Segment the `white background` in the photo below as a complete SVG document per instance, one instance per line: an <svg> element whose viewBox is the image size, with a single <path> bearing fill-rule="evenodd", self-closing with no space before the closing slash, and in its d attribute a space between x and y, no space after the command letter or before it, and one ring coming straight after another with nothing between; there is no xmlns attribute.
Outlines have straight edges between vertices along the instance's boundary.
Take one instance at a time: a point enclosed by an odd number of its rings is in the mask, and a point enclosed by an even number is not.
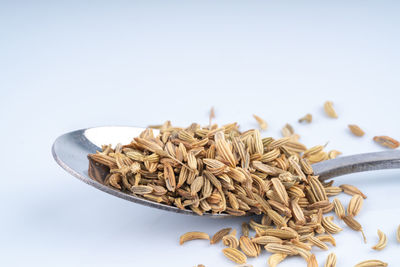
<svg viewBox="0 0 400 267"><path fill-rule="evenodd" d="M399 107L400 62L399 5L397 1L278 1L111 1L107 3L99 1L35 1L25 3L18 1L0 1L0 114L1 130L0 243L0 266L161 266L188 267L201 263L207 266L235 266L221 254L222 244L211 247L207 242L195 241L179 247L178 238L185 231L198 230L212 234L223 227L229 226L238 228L244 218L221 220L179 215L145 207L116 198L90 187L69 175L53 161L50 150L56 137L66 132L82 128L105 125L143 126L161 123L168 119L177 125L185 126L195 121L206 125L208 108L215 106L218 123L238 122L244 130L256 126L251 114L258 114L268 121L270 129L262 135L279 137L281 127L288 122L292 124L304 143L309 146L329 142L328 149L338 149L346 155L385 150L370 141L374 135L389 135L400 140ZM395 242L395 230L400 221L399 195L400 169L350 175L337 178L337 183L352 183L369 195L358 218L365 229L369 244L364 245L360 234L346 229L336 236L338 247L332 250L338 255L338 266L352 266L359 261L377 257L395 266L400 265L399 244ZM370 249L377 241L377 227L388 234L388 247L381 253ZM333 100L340 118L334 121L323 114L322 105L325 100ZM346 127L350 123L357 123L367 132L363 138L352 137ZM312 125L299 125L296 119L309 112L315 116ZM268 254L264 252L259 258L248 261L255 266L266 266ZM302 259L293 257L279 266L306 266ZM321 267L328 253L314 249Z"/></svg>

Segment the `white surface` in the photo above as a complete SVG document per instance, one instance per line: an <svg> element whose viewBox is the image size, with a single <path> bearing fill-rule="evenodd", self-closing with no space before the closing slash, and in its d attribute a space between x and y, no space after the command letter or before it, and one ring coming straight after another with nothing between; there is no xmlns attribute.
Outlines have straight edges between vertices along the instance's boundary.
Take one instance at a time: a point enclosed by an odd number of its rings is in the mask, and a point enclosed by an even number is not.
<svg viewBox="0 0 400 267"><path fill-rule="evenodd" d="M291 123L308 146L329 142L328 149L337 149L349 154L383 150L370 140L375 135L388 134L400 140L399 107L399 3L395 1L335 1L331 3L303 1L272 2L268 1L142 1L88 2L84 1L20 3L16 1L1 1L0 6L0 101L2 184L0 188L0 266L163 266L186 267L202 263L208 266L235 266L221 255L222 245L211 246L201 241L178 246L179 235L189 230L199 230L212 234L226 225L238 228L243 219L218 220L178 215L144 207L116 198L90 187L67 174L51 158L50 147L55 138L65 132L88 127L106 125L124 125L143 126L160 123L168 119L179 125L187 125L193 121L206 124L208 109L214 104L218 123L238 121L243 129L256 126L251 116L253 112L267 119L271 128L264 135L279 136L279 129L287 122ZM353 183L369 196L358 218L365 228L368 244L364 245L360 234L346 230L336 236L338 247L332 250L338 255L338 266L352 266L361 259L378 258L390 262L390 266L400 266L399 245L395 242L394 233L400 221L399 197L400 169L338 177L337 182ZM377 241L376 231L378 227L389 235L388 248L378 253L369 248ZM328 99L333 100L339 115L339 120L328 119L322 112L322 103ZM367 133L361 140L350 135L346 127L350 123L359 124ZM296 119L308 112L315 116L312 125L299 125ZM267 254L263 253L259 258L248 261L255 266L266 266ZM306 266L302 259L290 259L279 266ZM320 266L328 253L315 250Z"/></svg>

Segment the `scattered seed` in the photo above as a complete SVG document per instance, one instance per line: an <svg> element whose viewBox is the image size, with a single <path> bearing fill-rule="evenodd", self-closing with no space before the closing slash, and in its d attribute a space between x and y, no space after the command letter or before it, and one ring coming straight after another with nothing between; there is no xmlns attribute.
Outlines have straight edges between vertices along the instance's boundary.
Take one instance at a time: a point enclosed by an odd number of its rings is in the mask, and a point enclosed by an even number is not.
<svg viewBox="0 0 400 267"><path fill-rule="evenodd" d="M338 218L343 219L343 218L345 215L345 210L342 204L338 198L336 198L333 200L334 208L335 212Z"/></svg>
<svg viewBox="0 0 400 267"><path fill-rule="evenodd" d="M358 215L361 210L363 203L363 199L361 196L361 195L356 194L355 196L354 194L350 201L348 205L347 212L347 214L354 217L354 216Z"/></svg>
<svg viewBox="0 0 400 267"><path fill-rule="evenodd" d="M326 101L324 104L324 108L325 112L329 117L334 118L338 118L338 116L336 112L333 107L333 102L329 101Z"/></svg>
<svg viewBox="0 0 400 267"><path fill-rule="evenodd" d="M272 254L268 259L268 263L269 267L275 267L284 260L287 256L286 254L274 253L276 254Z"/></svg>
<svg viewBox="0 0 400 267"><path fill-rule="evenodd" d="M342 218L346 225L348 226L352 229L356 231L357 231L361 232L365 243L367 242L361 224L354 219L353 217L349 216L345 216Z"/></svg>
<svg viewBox="0 0 400 267"><path fill-rule="evenodd" d="M338 187L342 188L343 192L350 195L354 195L356 194L360 195L365 199L368 197L360 191L357 187L351 185L345 184L343 184Z"/></svg>
<svg viewBox="0 0 400 267"><path fill-rule="evenodd" d="M209 235L203 232L188 232L184 234L180 237L180 245L188 241L200 239L205 239L210 240Z"/></svg>
<svg viewBox="0 0 400 267"><path fill-rule="evenodd" d="M236 262L234 263L242 264L246 263L247 259L246 255L242 253L242 252L235 248L225 248L222 250L225 256L232 261Z"/></svg>
<svg viewBox="0 0 400 267"><path fill-rule="evenodd" d="M329 159L334 159L338 156L342 154L343 153L337 150L332 150L328 152L328 155Z"/></svg>
<svg viewBox="0 0 400 267"><path fill-rule="evenodd" d="M399 147L400 146L400 142L390 137L386 136L376 136L372 139L379 144L388 148L394 149Z"/></svg>
<svg viewBox="0 0 400 267"><path fill-rule="evenodd" d="M318 263L314 254L313 254L308 258L307 263L307 267L318 267Z"/></svg>
<svg viewBox="0 0 400 267"><path fill-rule="evenodd" d="M336 255L334 253L330 253L327 258L325 265L325 267L336 267L337 259Z"/></svg>
<svg viewBox="0 0 400 267"><path fill-rule="evenodd" d="M300 123L304 122L311 123L312 121L312 115L308 113L309 114L307 114L303 117L298 120Z"/></svg>
<svg viewBox="0 0 400 267"><path fill-rule="evenodd" d="M382 250L386 247L387 243L387 237L382 231L378 229L377 231L379 239L378 243L374 246L373 245L372 249L377 250Z"/></svg>
<svg viewBox="0 0 400 267"><path fill-rule="evenodd" d="M384 267L388 266L388 264L379 260L365 260L367 261L363 261L355 265L354 267Z"/></svg>
<svg viewBox="0 0 400 267"><path fill-rule="evenodd" d="M254 114L253 115L253 116L259 125L259 126L261 130L265 130L269 127L268 126L267 122L260 117Z"/></svg>
<svg viewBox="0 0 400 267"><path fill-rule="evenodd" d="M352 133L356 136L361 137L365 134L363 130L358 126L353 124L347 126L349 127L349 128Z"/></svg>
<svg viewBox="0 0 400 267"><path fill-rule="evenodd" d="M231 230L231 228L225 228L220 230L214 234L210 241L210 244L215 244L222 240L223 237L227 235L228 235Z"/></svg>
<svg viewBox="0 0 400 267"><path fill-rule="evenodd" d="M243 253L250 257L254 257L258 256L257 250L256 247L249 237L245 236L241 236L239 240L240 249L244 252Z"/></svg>

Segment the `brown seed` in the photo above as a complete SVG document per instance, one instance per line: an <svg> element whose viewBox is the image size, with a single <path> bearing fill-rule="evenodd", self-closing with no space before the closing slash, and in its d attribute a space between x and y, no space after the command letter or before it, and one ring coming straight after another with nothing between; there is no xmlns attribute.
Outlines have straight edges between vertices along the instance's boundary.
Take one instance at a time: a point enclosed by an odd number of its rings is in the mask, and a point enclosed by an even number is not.
<svg viewBox="0 0 400 267"><path fill-rule="evenodd" d="M281 181L277 178L272 178L271 181L277 195L281 202L287 206L289 206L289 198L286 190L284 186Z"/></svg>
<svg viewBox="0 0 400 267"><path fill-rule="evenodd" d="M133 186L131 187L131 191L132 193L140 195L149 194L153 192L153 188L150 186L139 185L137 186Z"/></svg>
<svg viewBox="0 0 400 267"><path fill-rule="evenodd" d="M286 254L274 253L276 254L272 254L268 259L268 263L269 267L275 267L284 260L287 256Z"/></svg>
<svg viewBox="0 0 400 267"><path fill-rule="evenodd" d="M271 236L258 236L260 237L255 237L251 239L253 243L255 243L261 245L266 245L271 243L282 244L283 244L283 240L277 237Z"/></svg>
<svg viewBox="0 0 400 267"><path fill-rule="evenodd" d="M188 241L200 239L205 239L210 240L209 235L203 232L188 232L182 235L181 234L180 241L180 245Z"/></svg>
<svg viewBox="0 0 400 267"><path fill-rule="evenodd" d="M334 118L338 118L338 116L334 108L333 107L333 102L330 101L326 101L324 104L324 108L325 112L329 117Z"/></svg>
<svg viewBox="0 0 400 267"><path fill-rule="evenodd" d="M361 210L363 202L363 198L360 195L356 194L355 196L354 194L350 201L348 205L347 212L347 214L354 217L354 216L358 215Z"/></svg>
<svg viewBox="0 0 400 267"><path fill-rule="evenodd" d="M215 244L217 243L225 236L231 231L231 228L225 228L223 229L222 229L215 233L212 237L210 241L210 244Z"/></svg>
<svg viewBox="0 0 400 267"><path fill-rule="evenodd" d="M341 229L339 226L332 222L332 219L328 217L323 217L322 220L322 225L326 230L328 232L332 234L335 234L341 231L342 231L342 227ZM332 217L333 219L333 216Z"/></svg>
<svg viewBox="0 0 400 267"><path fill-rule="evenodd" d="M379 260L365 260L367 261L363 261L355 265L354 267L384 267L388 266L388 264Z"/></svg>
<svg viewBox="0 0 400 267"><path fill-rule="evenodd" d="M334 159L338 156L342 154L343 153L337 150L332 150L328 152L328 155L329 159Z"/></svg>
<svg viewBox="0 0 400 267"><path fill-rule="evenodd" d="M356 231L360 231L362 234L364 241L365 244L366 242L366 238L363 231L361 224L354 219L353 217L349 216L345 216L342 218L346 225L348 226L352 229Z"/></svg>
<svg viewBox="0 0 400 267"><path fill-rule="evenodd" d="M236 230L234 229L231 233L222 237L223 244L231 248L237 248L239 245L239 241L236 236Z"/></svg>
<svg viewBox="0 0 400 267"><path fill-rule="evenodd" d="M324 267L336 267L337 259L336 255L334 253L330 253L328 256Z"/></svg>
<svg viewBox="0 0 400 267"><path fill-rule="evenodd" d="M343 184L338 187L342 188L343 192L347 194L352 195L358 194L362 196L365 199L368 197L360 191L357 187L351 185L345 184Z"/></svg>
<svg viewBox="0 0 400 267"><path fill-rule="evenodd" d="M316 246L323 250L328 250L329 248L324 242L315 237L311 236L307 238L309 239L308 240L311 244Z"/></svg>
<svg viewBox="0 0 400 267"><path fill-rule="evenodd" d="M297 238L298 236L299 235L292 232L293 231L278 229L267 229L263 231L264 236L265 235L277 237L283 239L288 239Z"/></svg>
<svg viewBox="0 0 400 267"><path fill-rule="evenodd" d="M303 210L301 208L298 203L299 198L296 198L291 201L291 205L294 218L296 221L296 223L301 225L305 224L306 220L304 216Z"/></svg>
<svg viewBox="0 0 400 267"><path fill-rule="evenodd" d="M382 250L386 247L387 243L387 237L382 231L378 229L377 231L379 239L378 243L374 246L373 245L372 249L377 250Z"/></svg>
<svg viewBox="0 0 400 267"><path fill-rule="evenodd" d="M292 126L290 124L286 124L282 129L282 134L284 137L288 137L293 135L294 134L294 130Z"/></svg>
<svg viewBox="0 0 400 267"><path fill-rule="evenodd" d="M250 239L250 238L245 236L241 236L239 240L240 249L248 256L250 257L254 257L258 256L257 250L256 247Z"/></svg>
<svg viewBox="0 0 400 267"><path fill-rule="evenodd" d="M234 263L242 264L246 263L247 259L246 255L242 253L242 252L235 248L226 248L222 250L225 256L232 261L236 262Z"/></svg>
<svg viewBox="0 0 400 267"><path fill-rule="evenodd" d="M372 139L379 144L388 148L394 149L399 147L400 145L400 143L396 140L388 136L376 136Z"/></svg>
<svg viewBox="0 0 400 267"><path fill-rule="evenodd" d="M247 236L248 238L249 234L249 225L245 222L242 223L242 229L241 227L242 231L242 235L244 236Z"/></svg>
<svg viewBox="0 0 400 267"><path fill-rule="evenodd" d="M278 244L274 243L269 243L271 244L268 244L264 247L268 252L275 253L290 255L296 255L297 253L298 252L291 247L292 246Z"/></svg>
<svg viewBox="0 0 400 267"><path fill-rule="evenodd" d="M333 186L328 186L330 187L325 187L325 190L328 197L331 196L335 196L339 194L344 191L339 187Z"/></svg>
<svg viewBox="0 0 400 267"><path fill-rule="evenodd" d="M308 113L309 114L307 114L303 117L298 120L300 123L304 122L311 123L312 121L312 115Z"/></svg>
<svg viewBox="0 0 400 267"><path fill-rule="evenodd" d="M268 126L267 122L260 117L254 114L253 115L253 116L259 125L259 126L261 130L265 130L269 127Z"/></svg>
<svg viewBox="0 0 400 267"><path fill-rule="evenodd" d="M353 124L351 124L347 126L349 127L349 128L352 133L356 136L360 137L364 135L365 134L363 130L358 126Z"/></svg>
<svg viewBox="0 0 400 267"><path fill-rule="evenodd" d="M334 246L336 246L336 241L332 235L328 234L324 235L319 235L315 238L317 238L322 241L324 242L328 242L332 244Z"/></svg>
<svg viewBox="0 0 400 267"><path fill-rule="evenodd" d="M308 258L307 263L307 267L318 267L318 263L314 254L313 254Z"/></svg>

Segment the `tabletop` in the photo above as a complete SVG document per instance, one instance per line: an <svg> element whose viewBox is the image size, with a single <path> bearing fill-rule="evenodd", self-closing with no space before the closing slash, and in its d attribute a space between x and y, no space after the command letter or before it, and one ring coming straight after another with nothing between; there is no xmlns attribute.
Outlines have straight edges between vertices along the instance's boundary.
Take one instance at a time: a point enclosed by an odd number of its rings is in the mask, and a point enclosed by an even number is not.
<svg viewBox="0 0 400 267"><path fill-rule="evenodd" d="M0 266L164 266L185 267L203 264L208 267L236 266L222 255L222 244L212 245L205 241L192 241L179 246L179 236L188 231L203 231L211 235L225 227L239 228L248 218L217 219L180 215L138 205L106 194L81 182L60 168L51 157L51 145L60 134L83 128L108 125L135 126L144 127L170 120L174 125L185 126L193 122L207 125L209 108L215 107L216 123L238 122L243 130L257 127L253 114L263 117L270 126L263 136L279 137L281 128L289 122L301 137L300 141L310 147L328 142L327 150L337 149L345 155L386 150L372 141L374 135L388 135L400 140L399 105L400 66L399 3L394 1L278 1L117 1L0 1L0 102L2 182L0 189ZM368 197L358 218L364 229L368 243L364 245L361 235L338 223L344 230L335 236L338 245L328 251L314 250L321 267L330 251L337 253L339 266L352 266L362 260L378 258L395 266L400 265L399 244L395 239L395 231L400 222L399 194L400 170L387 170L341 176L335 179L335 184L350 183L360 188ZM370 248L378 242L377 228L388 234L388 247L378 253ZM332 120L323 113L323 102L332 100L340 118ZM350 134L347 124L358 124L366 133L364 137L358 138ZM258 258L247 261L254 266L267 266L268 254L264 251ZM306 266L302 258L290 258L278 266ZM296 121L308 112L314 116L311 124L300 124ZM350 197L344 194L341 198L347 204Z"/></svg>

